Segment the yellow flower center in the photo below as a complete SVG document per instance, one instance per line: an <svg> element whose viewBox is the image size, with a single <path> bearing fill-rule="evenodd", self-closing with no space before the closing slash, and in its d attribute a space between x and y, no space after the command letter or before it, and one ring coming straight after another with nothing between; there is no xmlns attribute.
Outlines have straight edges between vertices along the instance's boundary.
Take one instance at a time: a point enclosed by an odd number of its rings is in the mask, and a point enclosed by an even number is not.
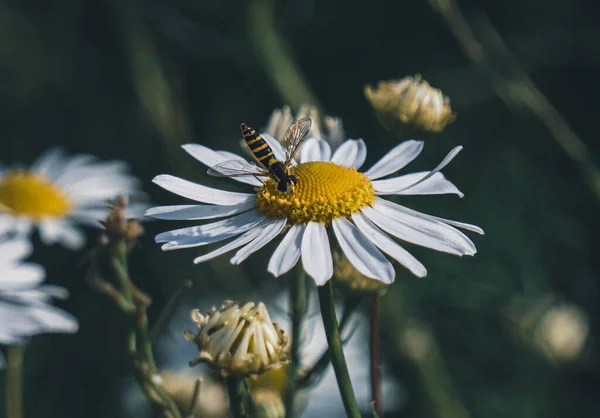
<svg viewBox="0 0 600 418"><path fill-rule="evenodd" d="M68 215L71 211L73 205L69 198L55 185L49 180L34 173L23 171L10 171L2 178L0 178L0 212L8 212L18 216L26 216L38 220L49 217L60 218Z"/></svg>
<svg viewBox="0 0 600 418"><path fill-rule="evenodd" d="M269 178L258 191L256 199L258 211L271 218L279 219L286 218L292 223L304 224L312 221L328 225L334 218L346 217L373 203L375 199L375 194L371 181L363 174L358 172L353 168L347 168L328 162L308 162L289 168L290 174L295 175L298 181L292 194L278 191L276 182Z"/></svg>

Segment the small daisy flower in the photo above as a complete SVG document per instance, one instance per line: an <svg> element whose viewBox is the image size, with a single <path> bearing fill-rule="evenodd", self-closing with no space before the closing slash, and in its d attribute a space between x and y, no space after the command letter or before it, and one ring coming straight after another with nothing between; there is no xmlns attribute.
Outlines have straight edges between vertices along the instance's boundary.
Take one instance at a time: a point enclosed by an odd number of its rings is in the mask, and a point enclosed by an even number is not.
<svg viewBox="0 0 600 418"><path fill-rule="evenodd" d="M78 249L85 244L85 236L81 230L77 228L78 224L97 226L99 221L105 218L108 211L107 201L121 194L128 195L137 193L138 180L127 174L127 167L125 163L116 161L108 162L100 162L91 155L82 155L66 156L61 150L53 149L42 155L29 169L13 168L8 169L0 167L0 233L23 235L30 233L34 226L38 227L41 239L46 244L59 243L71 249Z"/></svg>
<svg viewBox="0 0 600 418"><path fill-rule="evenodd" d="M298 163L293 162L290 171L298 180L293 193L280 192L272 178L236 177L232 179L255 186L255 193L240 193L215 189L168 175L159 175L153 181L164 189L203 204L155 207L146 212L148 216L160 219L197 221L224 218L217 221L162 233L156 236L156 242L164 242L162 250L172 250L205 246L234 238L230 242L195 259L195 263L201 263L238 248L231 264L239 264L281 234L286 233L269 260L268 271L277 277L289 271L301 258L304 269L318 285L324 285L333 275L333 264L329 233L333 233L345 255L358 271L366 276L389 284L394 281L395 273L393 266L384 253L404 266L418 277L425 277L427 269L392 238L459 256L476 254L475 244L459 228L483 234L479 227L420 213L383 198L383 196L462 194L440 171L458 154L462 147L454 148L435 169L388 178L414 160L423 149L423 142L412 140L401 142L364 173L358 171L366 160L367 148L363 139L344 141L332 155L330 145L322 139L309 138L302 147ZM240 156L224 151L215 151L198 144L187 144L182 147L196 159L210 167ZM285 159L282 145L268 134L261 134L281 162Z"/></svg>
<svg viewBox="0 0 600 418"><path fill-rule="evenodd" d="M59 332L72 333L77 331L78 327L77 320L69 314L48 304L53 297L65 298L68 294L62 287L42 285L45 275L44 269L39 265L21 261L31 253L33 247L26 239L18 239L7 239L0 241L0 344L6 344L11 345L20 343L22 338L38 334ZM0 364L3 362L0 356Z"/></svg>

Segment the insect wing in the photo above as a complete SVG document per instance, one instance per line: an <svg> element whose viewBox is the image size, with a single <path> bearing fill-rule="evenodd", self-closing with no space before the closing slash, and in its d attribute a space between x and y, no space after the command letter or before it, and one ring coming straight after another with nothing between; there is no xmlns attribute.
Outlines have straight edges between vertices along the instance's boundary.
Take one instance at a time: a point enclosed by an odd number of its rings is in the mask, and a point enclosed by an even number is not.
<svg viewBox="0 0 600 418"><path fill-rule="evenodd" d="M230 160L222 162L208 169L207 174L218 177L229 177L252 176L269 176L269 172L247 161L235 159L237 160Z"/></svg>
<svg viewBox="0 0 600 418"><path fill-rule="evenodd" d="M286 132L282 141L286 148L286 165L292 160L309 134L311 127L312 121L309 117L300 119L290 126Z"/></svg>

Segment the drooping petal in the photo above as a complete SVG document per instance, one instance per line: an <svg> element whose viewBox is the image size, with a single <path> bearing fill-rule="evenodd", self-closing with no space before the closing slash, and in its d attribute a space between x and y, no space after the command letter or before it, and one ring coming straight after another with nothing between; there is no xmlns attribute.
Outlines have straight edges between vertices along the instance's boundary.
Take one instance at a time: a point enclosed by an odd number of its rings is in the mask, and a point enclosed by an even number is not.
<svg viewBox="0 0 600 418"><path fill-rule="evenodd" d="M255 202L249 200L248 202L233 206L211 205L182 205L160 206L148 209L144 215L157 219L170 220L196 220L211 219L230 216L250 210L255 206Z"/></svg>
<svg viewBox="0 0 600 418"><path fill-rule="evenodd" d="M449 194L456 194L460 197L465 196L453 183L446 179L441 172L435 174L427 180L414 186L408 187L418 182L424 177L430 173L428 172L418 172L383 180L376 180L372 182L375 192L380 195L389 195L393 194L400 195L426 195Z"/></svg>
<svg viewBox="0 0 600 418"><path fill-rule="evenodd" d="M204 255L196 258L194 261L196 264L204 262L226 253L242 246L253 240L261 234L262 234L267 227L271 224L271 220L265 218L263 221L254 227L235 239L219 248Z"/></svg>
<svg viewBox="0 0 600 418"><path fill-rule="evenodd" d="M423 183L427 181L440 171L454 159L463 148L462 146L457 146L449 152L445 158L438 165L438 166L431 171L425 176L414 183L405 187L405 189L400 191L408 190L414 188Z"/></svg>
<svg viewBox="0 0 600 418"><path fill-rule="evenodd" d="M85 236L81 231L77 229L68 221L64 219L61 220L49 219L41 222L39 226L40 232L40 237L47 246L55 243L59 243L64 246L72 250L79 250L85 243Z"/></svg>
<svg viewBox="0 0 600 418"><path fill-rule="evenodd" d="M45 275L44 269L39 265L31 263L19 263L19 264L7 266L0 266L0 291L7 291L27 289L38 285L43 282Z"/></svg>
<svg viewBox="0 0 600 418"><path fill-rule="evenodd" d="M394 173L398 171L414 160L422 151L424 143L421 141L411 140L407 140L393 148L368 170L364 174L372 180L378 179Z"/></svg>
<svg viewBox="0 0 600 418"><path fill-rule="evenodd" d="M333 263L329 241L326 229L324 225L316 222L309 222L306 227L301 246L302 256L302 262L304 269L313 279L318 286L324 285L333 275Z"/></svg>
<svg viewBox="0 0 600 418"><path fill-rule="evenodd" d="M343 142L336 150L331 159L331 162L349 168L353 168L360 169L366 159L367 149L365 142L361 139L354 140L350 139Z"/></svg>
<svg viewBox="0 0 600 418"><path fill-rule="evenodd" d="M337 218L332 221L332 226L340 246L347 258L356 269L363 275L380 281L384 283L389 284L394 281L395 273L393 266L387 259L365 235L353 224L345 218Z"/></svg>
<svg viewBox="0 0 600 418"><path fill-rule="evenodd" d="M402 240L426 247L456 255L472 255L476 253L475 247L471 240L461 232L451 226L436 220L423 217L424 215L382 199L378 198L373 206L363 208L362 212L380 228Z"/></svg>
<svg viewBox="0 0 600 418"><path fill-rule="evenodd" d="M300 258L302 241L304 233L305 226L300 224L294 224L284 238L271 257L268 267L268 271L276 277L278 277L286 273L294 267Z"/></svg>
<svg viewBox="0 0 600 418"><path fill-rule="evenodd" d="M271 222L265 229L263 233L237 252L230 262L235 265L239 264L255 252L263 247L277 236L283 229L287 223L287 219L278 219Z"/></svg>
<svg viewBox="0 0 600 418"><path fill-rule="evenodd" d="M253 210L223 220L208 224L189 227L162 233L156 236L156 242L168 242L162 246L162 250L168 250L180 248L186 248L205 245L221 241L241 234L255 226L263 220L264 216Z"/></svg>
<svg viewBox="0 0 600 418"><path fill-rule="evenodd" d="M364 215L361 213L353 213L352 218L356 225L365 235L369 239L380 249L408 269L418 277L425 277L427 273L426 267L407 251L391 239L385 234Z"/></svg>
<svg viewBox="0 0 600 418"><path fill-rule="evenodd" d="M302 146L300 152L300 162L302 163L314 161L329 161L331 156L331 149L329 145L325 140L317 138L308 138Z"/></svg>
<svg viewBox="0 0 600 418"><path fill-rule="evenodd" d="M231 160L220 153L200 144L186 144L181 147L193 157L205 165L209 168L226 161ZM230 177L237 181L255 186L261 186L262 184L258 179L253 176L242 176L238 177Z"/></svg>
<svg viewBox="0 0 600 418"><path fill-rule="evenodd" d="M225 191L212 188L185 180L169 175L159 175L153 179L153 182L166 190L179 195L199 202L212 204L225 205L235 205L249 202L255 200L255 195L251 194Z"/></svg>

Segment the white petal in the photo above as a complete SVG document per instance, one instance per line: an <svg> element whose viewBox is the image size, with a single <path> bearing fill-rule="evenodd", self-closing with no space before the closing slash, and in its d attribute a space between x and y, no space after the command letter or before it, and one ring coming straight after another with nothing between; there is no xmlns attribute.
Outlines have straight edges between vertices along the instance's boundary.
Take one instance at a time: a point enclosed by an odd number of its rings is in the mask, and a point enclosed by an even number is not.
<svg viewBox="0 0 600 418"><path fill-rule="evenodd" d="M431 171L425 176L414 183L408 186L403 190L400 191L408 190L417 186L427 181L447 165L454 159L463 148L462 146L458 146L451 150L438 166Z"/></svg>
<svg viewBox="0 0 600 418"><path fill-rule="evenodd" d="M53 180L57 178L62 171L63 165L64 150L57 148L53 148L43 153L30 167L30 171L37 173L43 177Z"/></svg>
<svg viewBox="0 0 600 418"><path fill-rule="evenodd" d="M302 239L304 234L305 226L300 224L294 224L284 238L271 257L268 267L268 271L276 277L278 277L284 274L293 268L299 260L301 253L301 247Z"/></svg>
<svg viewBox="0 0 600 418"><path fill-rule="evenodd" d="M45 277L45 272L42 266L32 263L19 263L19 264L8 266L0 266L0 291L7 291L31 288L42 283Z"/></svg>
<svg viewBox="0 0 600 418"><path fill-rule="evenodd" d="M357 270L365 276L375 279L387 284L391 284L394 281L395 273L393 266L387 259L363 233L358 228L345 218L338 218L333 220L332 225L336 236L341 248L348 259Z"/></svg>
<svg viewBox="0 0 600 418"><path fill-rule="evenodd" d="M72 250L79 250L85 243L85 235L74 227L68 222L64 220L43 220L40 225L40 236L42 240L47 246L55 243L59 243Z"/></svg>
<svg viewBox="0 0 600 418"><path fill-rule="evenodd" d="M428 218L422 214L385 200L378 198L373 207L362 208L362 212L379 227L398 238L415 244L456 255L472 255L476 253L475 247L471 240L462 233L453 227L436 220Z"/></svg>
<svg viewBox="0 0 600 418"><path fill-rule="evenodd" d="M266 141L272 150L274 154L275 158L281 161L285 161L286 157L286 153L281 143L269 134L267 133L261 133L262 138Z"/></svg>
<svg viewBox="0 0 600 418"><path fill-rule="evenodd" d="M264 216L255 211L251 211L226 219L208 224L184 228L163 233L156 236L156 242L168 242L162 246L162 250L168 250L201 246L221 241L241 234L255 226L263 220Z"/></svg>
<svg viewBox="0 0 600 418"><path fill-rule="evenodd" d="M353 167L358 170L365 163L367 152L367 148L365 143L362 139L354 140L350 139L343 142L337 149L331 158L331 162L349 168Z"/></svg>
<svg viewBox="0 0 600 418"><path fill-rule="evenodd" d="M485 234L482 228L479 227L475 225L456 221L446 219L430 215L427 215L428 218L434 219L453 226L456 227L464 229L483 235Z"/></svg>
<svg viewBox="0 0 600 418"><path fill-rule="evenodd" d="M302 262L304 269L308 275L312 277L318 286L324 285L333 275L333 264L330 246L325 226L316 222L309 222L306 227L301 246L302 256Z"/></svg>
<svg viewBox="0 0 600 418"><path fill-rule="evenodd" d="M181 147L193 157L208 167L212 167L220 163L230 160L230 158L225 157L220 153L202 145L198 144L186 144ZM243 176L239 177L230 177L234 180L255 186L261 186L262 184L259 180L252 176Z"/></svg>
<svg viewBox="0 0 600 418"><path fill-rule="evenodd" d="M59 221L52 219L42 221L39 225L39 229L41 241L46 245L51 245L57 242L59 237L60 232Z"/></svg>
<svg viewBox="0 0 600 418"><path fill-rule="evenodd" d="M0 213L0 236L5 236L3 235L7 234L15 229L15 218L13 215Z"/></svg>
<svg viewBox="0 0 600 418"><path fill-rule="evenodd" d="M270 223L261 235L241 249L240 249L230 261L234 265L240 264L242 262L252 254L263 247L277 236L283 229L287 222L287 218L274 220Z"/></svg>
<svg viewBox="0 0 600 418"><path fill-rule="evenodd" d="M428 172L418 172L383 180L376 180L372 182L375 192L380 195L388 195L392 194L403 195L426 195L449 194L456 194L463 198L464 195L453 183L446 179L441 172L436 173L427 180L415 186L409 187L430 173Z"/></svg>
<svg viewBox="0 0 600 418"><path fill-rule="evenodd" d="M214 258L232 250L238 248L247 243L251 241L260 235L269 225L271 221L263 218L263 221L237 238L217 249L195 259L194 263L198 264Z"/></svg>
<svg viewBox="0 0 600 418"><path fill-rule="evenodd" d="M33 247L29 240L21 238L17 238L15 239L11 239L0 243L0 265L6 264L10 261L16 262L25 258L31 254Z"/></svg>
<svg viewBox="0 0 600 418"><path fill-rule="evenodd" d="M147 210L144 215L158 219L171 220L194 220L211 219L230 216L250 210L255 206L255 202L251 201L233 206L209 205L178 205L154 207Z"/></svg>
<svg viewBox="0 0 600 418"><path fill-rule="evenodd" d="M367 171L364 174L372 180L384 177L394 173L403 168L417 157L422 152L424 142L413 140L407 140L394 147Z"/></svg>
<svg viewBox="0 0 600 418"><path fill-rule="evenodd" d="M418 277L425 277L427 273L426 267L407 251L387 236L364 215L361 213L352 213L352 218L356 225L377 247L411 271L415 275Z"/></svg>
<svg viewBox="0 0 600 418"><path fill-rule="evenodd" d="M215 189L175 177L168 175L159 175L152 180L161 187L171 192L196 201L206 203L224 205L235 205L255 200L255 194L239 193Z"/></svg>
<svg viewBox="0 0 600 418"><path fill-rule="evenodd" d="M302 146L300 152L300 162L303 163L313 161L329 161L331 156L331 149L329 145L325 140L317 138L308 138Z"/></svg>

